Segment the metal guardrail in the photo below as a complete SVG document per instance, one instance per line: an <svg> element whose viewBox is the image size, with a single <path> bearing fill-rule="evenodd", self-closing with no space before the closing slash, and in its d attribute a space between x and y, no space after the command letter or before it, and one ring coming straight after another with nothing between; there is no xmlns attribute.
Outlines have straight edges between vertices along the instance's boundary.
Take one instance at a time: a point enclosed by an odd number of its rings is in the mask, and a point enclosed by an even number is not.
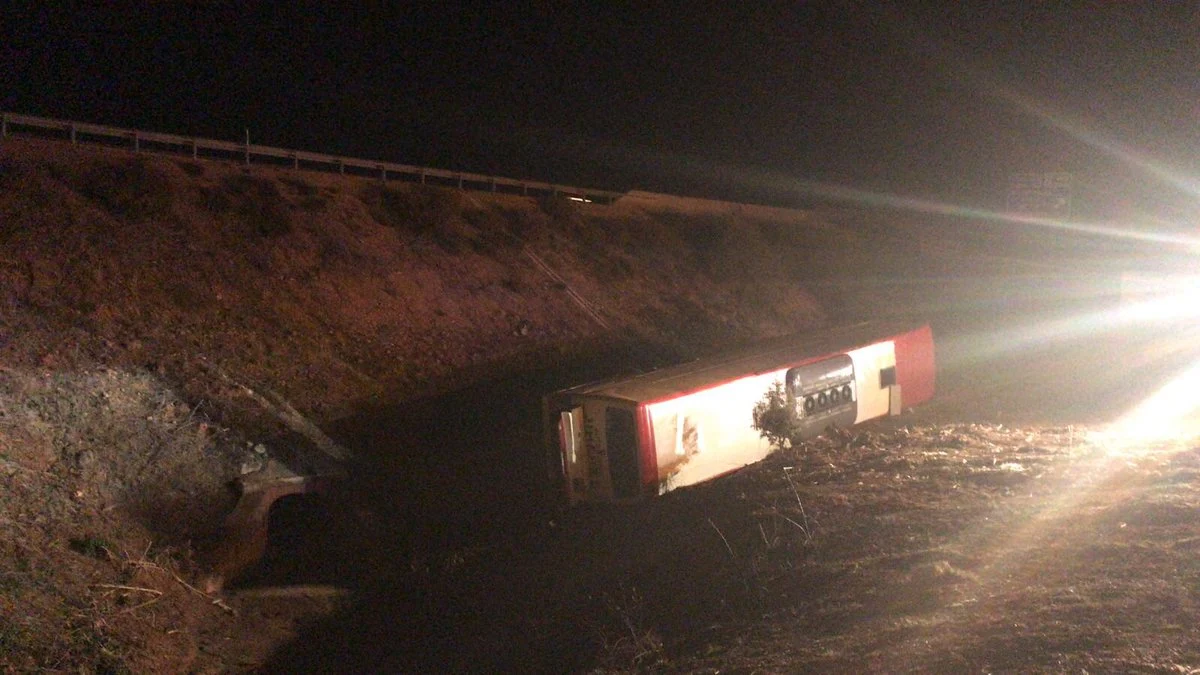
<svg viewBox="0 0 1200 675"><path fill-rule="evenodd" d="M522 194L561 195L580 200L611 203L626 193L465 172L461 172L251 144L184 136L3 112L0 116L0 140L18 131L38 129L65 134L71 143L98 142L102 139L116 140L129 145L133 151L188 151L193 158L208 157L236 157L248 165L255 158L287 161L295 169L303 168L329 170L345 173L349 170L376 176L385 181L392 177L405 177L412 181L454 186L463 189L515 192Z"/></svg>

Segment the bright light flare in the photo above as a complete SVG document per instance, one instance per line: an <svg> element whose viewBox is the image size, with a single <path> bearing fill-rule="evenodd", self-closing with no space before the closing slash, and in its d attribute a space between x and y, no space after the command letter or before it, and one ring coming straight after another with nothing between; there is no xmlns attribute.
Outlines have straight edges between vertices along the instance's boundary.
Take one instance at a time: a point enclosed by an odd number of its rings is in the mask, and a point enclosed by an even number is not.
<svg viewBox="0 0 1200 675"><path fill-rule="evenodd" d="M1200 317L1200 275L1154 275L1126 273L1121 278L1121 312L1124 319L1136 322L1157 322Z"/></svg>
<svg viewBox="0 0 1200 675"><path fill-rule="evenodd" d="M1107 427L1092 434L1092 440L1118 454L1148 451L1167 442L1185 442L1200 436L1200 358L1192 361L1152 394L1124 414ZM1122 275L1119 306L1116 311L1117 323L1128 326L1144 325L1159 336L1154 342L1160 349L1172 347L1194 353L1200 350L1200 345L1194 344L1200 335L1195 329L1200 319L1200 274L1158 274L1129 272Z"/></svg>
<svg viewBox="0 0 1200 675"><path fill-rule="evenodd" d="M1185 441L1200 435L1200 359L1192 363L1162 387L1106 428L1096 433L1094 440L1114 450L1128 452L1137 448L1167 441Z"/></svg>

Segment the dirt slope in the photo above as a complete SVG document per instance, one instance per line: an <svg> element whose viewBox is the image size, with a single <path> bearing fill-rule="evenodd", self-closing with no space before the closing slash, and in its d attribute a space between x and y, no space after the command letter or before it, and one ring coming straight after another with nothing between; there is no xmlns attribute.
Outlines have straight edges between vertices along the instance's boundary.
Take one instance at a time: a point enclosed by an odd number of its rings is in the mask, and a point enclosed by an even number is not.
<svg viewBox="0 0 1200 675"><path fill-rule="evenodd" d="M194 618L146 643L122 623L147 614L130 610L145 598L183 613L209 604L169 576L191 577L190 554L232 502L224 484L265 452L294 463L307 461L311 444L261 402L282 401L347 443L386 455L419 451L410 444L367 441L397 409L414 410L416 400L541 368L552 381L576 365L578 376L681 358L730 342L816 326L826 318L819 304L786 276L775 245L795 229L720 216L682 217L558 201L391 184L366 179L148 155L11 138L0 145L0 445L6 575L1 596L0 663L60 667L104 663L162 667L225 667L195 654L195 634L208 618ZM426 471L400 457L396 473L438 502ZM143 591L121 589L160 567L162 585ZM531 411L541 390L528 390Z"/></svg>

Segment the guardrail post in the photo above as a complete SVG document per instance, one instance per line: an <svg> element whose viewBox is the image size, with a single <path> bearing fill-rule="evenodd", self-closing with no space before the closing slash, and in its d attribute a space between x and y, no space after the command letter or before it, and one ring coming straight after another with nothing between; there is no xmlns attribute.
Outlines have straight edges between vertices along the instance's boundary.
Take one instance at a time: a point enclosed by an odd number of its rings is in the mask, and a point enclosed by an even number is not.
<svg viewBox="0 0 1200 675"><path fill-rule="evenodd" d="M133 149L135 153L140 152L140 145L139 138L136 132L134 132L131 134L133 142Z"/></svg>
<svg viewBox="0 0 1200 675"><path fill-rule="evenodd" d="M344 168L344 162L340 160L336 163L338 164L338 168L339 174L343 174L345 173Z"/></svg>
<svg viewBox="0 0 1200 675"><path fill-rule="evenodd" d="M294 171L299 169L298 159L298 155L294 154L292 155L293 163L293 167Z"/></svg>
<svg viewBox="0 0 1200 675"><path fill-rule="evenodd" d="M192 155L192 159L197 159L198 155L198 143L196 139L192 139L191 145Z"/></svg>
<svg viewBox="0 0 1200 675"><path fill-rule="evenodd" d="M77 128L75 123L71 123L69 131L70 131L70 138L72 145L77 144Z"/></svg>
<svg viewBox="0 0 1200 675"><path fill-rule="evenodd" d="M426 181L426 176L425 171L422 170L419 175L420 175L420 183L421 185L425 185Z"/></svg>
<svg viewBox="0 0 1200 675"><path fill-rule="evenodd" d="M528 195L528 185L524 183L521 183L522 196L523 195Z"/></svg>
<svg viewBox="0 0 1200 675"><path fill-rule="evenodd" d="M247 127L245 130L245 163L248 167L250 163L250 135Z"/></svg>
<svg viewBox="0 0 1200 675"><path fill-rule="evenodd" d="M386 183L387 179L387 175L386 168L382 166L380 166L381 176L380 174L381 180L382 182Z"/></svg>
<svg viewBox="0 0 1200 675"><path fill-rule="evenodd" d="M463 184L463 178L461 174L458 174L457 179L457 187L462 190Z"/></svg>

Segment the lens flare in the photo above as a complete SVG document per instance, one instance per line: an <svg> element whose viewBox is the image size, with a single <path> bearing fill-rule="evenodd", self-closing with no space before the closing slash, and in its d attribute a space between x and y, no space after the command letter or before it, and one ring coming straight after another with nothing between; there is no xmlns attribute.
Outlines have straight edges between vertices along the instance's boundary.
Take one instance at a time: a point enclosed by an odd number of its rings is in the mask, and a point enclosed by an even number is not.
<svg viewBox="0 0 1200 675"><path fill-rule="evenodd" d="M1098 431L1093 435L1095 441L1116 451L1127 453L1136 448L1145 448L1167 441L1184 441L1200 435L1200 360L1196 360L1151 395L1139 403L1106 428Z"/></svg>

